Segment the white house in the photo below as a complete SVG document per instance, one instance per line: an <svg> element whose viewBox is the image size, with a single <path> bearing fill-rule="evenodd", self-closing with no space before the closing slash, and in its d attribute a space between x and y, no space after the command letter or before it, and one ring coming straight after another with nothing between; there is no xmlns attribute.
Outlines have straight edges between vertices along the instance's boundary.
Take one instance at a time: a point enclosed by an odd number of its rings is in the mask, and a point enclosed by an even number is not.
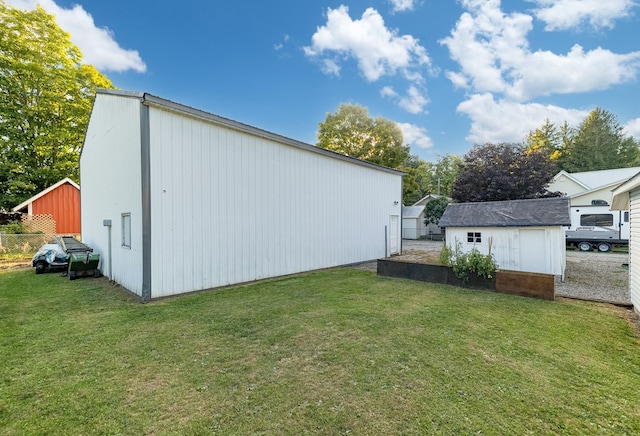
<svg viewBox="0 0 640 436"><path fill-rule="evenodd" d="M440 221L440 226L445 228L446 244L454 250L457 244L463 252L468 252L475 248L483 254L493 254L500 269L552 274L563 278L566 265L566 255L564 226L570 223L568 198L549 198L505 201L449 204Z"/></svg>
<svg viewBox="0 0 640 436"><path fill-rule="evenodd" d="M83 241L101 255L101 271L145 301L150 299L271 277L376 259L401 252L401 224L402 172L374 165L144 93L100 89L96 96L81 155L81 212Z"/></svg>
<svg viewBox="0 0 640 436"><path fill-rule="evenodd" d="M630 214L629 262L629 286L630 298L636 312L640 313L640 171L612 192L611 205L611 210L629 210Z"/></svg>
<svg viewBox="0 0 640 436"><path fill-rule="evenodd" d="M578 206L591 205L593 201L604 201L609 202L612 190L640 171L640 167L635 167L631 168L624 168L594 171L570 173L563 170L559 172L554 176L547 189L552 192L560 192L571 199L571 206Z"/></svg>

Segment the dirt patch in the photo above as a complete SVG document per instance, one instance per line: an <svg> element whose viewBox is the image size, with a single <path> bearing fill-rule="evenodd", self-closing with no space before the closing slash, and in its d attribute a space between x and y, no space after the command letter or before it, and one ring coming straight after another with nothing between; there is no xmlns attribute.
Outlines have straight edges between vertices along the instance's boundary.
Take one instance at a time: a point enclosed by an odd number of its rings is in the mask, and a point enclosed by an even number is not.
<svg viewBox="0 0 640 436"><path fill-rule="evenodd" d="M0 270L11 270L16 269L31 268L31 259L16 259L14 260L0 260Z"/></svg>
<svg viewBox="0 0 640 436"><path fill-rule="evenodd" d="M640 315L632 309L625 309L626 313L625 317L630 324L634 327L639 338L640 340Z"/></svg>
<svg viewBox="0 0 640 436"><path fill-rule="evenodd" d="M425 252L414 250L410 250L402 253L403 255L391 257L395 261L408 262L430 264L439 265L439 252Z"/></svg>

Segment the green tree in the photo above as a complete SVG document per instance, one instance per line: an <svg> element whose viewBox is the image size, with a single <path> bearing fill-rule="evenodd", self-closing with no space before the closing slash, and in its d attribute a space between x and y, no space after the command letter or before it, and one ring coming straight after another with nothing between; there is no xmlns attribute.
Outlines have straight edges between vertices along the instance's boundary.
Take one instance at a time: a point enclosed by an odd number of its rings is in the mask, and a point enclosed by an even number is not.
<svg viewBox="0 0 640 436"><path fill-rule="evenodd" d="M428 201L425 206L425 225L434 224L438 224L446 208L450 201L447 197L441 196Z"/></svg>
<svg viewBox="0 0 640 436"><path fill-rule="evenodd" d="M408 173L404 180L405 194L403 199L404 205L411 205L429 194L441 195L450 197L451 193L451 188L456 177L458 169L458 165L462 160L457 156L448 154L440 157L435 163L431 162L427 162L417 156L412 155L402 169Z"/></svg>
<svg viewBox="0 0 640 436"><path fill-rule="evenodd" d="M553 123L547 119L543 125L539 128L530 132L526 137L525 142L528 152L543 152L548 155L552 162L556 163L562 152L563 146L563 132Z"/></svg>
<svg viewBox="0 0 640 436"><path fill-rule="evenodd" d="M438 160L430 165L429 180L429 191L425 193L425 195L430 193L449 197L451 196L452 188L457 176L462 159L458 156L449 154L442 156L438 156Z"/></svg>
<svg viewBox="0 0 640 436"><path fill-rule="evenodd" d="M407 173L403 180L403 204L408 205L413 204L425 196L423 186L425 178L427 174L427 164L424 160L417 156L411 155L401 169Z"/></svg>
<svg viewBox="0 0 640 436"><path fill-rule="evenodd" d="M570 131L559 160L561 168L569 172L579 172L631 167L640 165L640 144L632 137L624 135L623 128L619 123L616 116L611 113L600 108L595 108L587 117L574 131Z"/></svg>
<svg viewBox="0 0 640 436"><path fill-rule="evenodd" d="M382 117L369 118L367 108L358 105L346 104L341 104L335 114L327 114L325 121L319 124L318 141L317 146L380 165L396 169L402 169L410 156L410 147L403 145L403 133L396 123Z"/></svg>
<svg viewBox="0 0 640 436"><path fill-rule="evenodd" d="M16 205L66 176L78 180L79 175L79 155L96 88L113 88L112 83L92 66L81 64L82 55L79 49L71 43L69 34L65 32L56 24L54 16L47 13L39 6L34 11L25 11L7 6L0 0L0 209L7 209Z"/></svg>
<svg viewBox="0 0 640 436"><path fill-rule="evenodd" d="M554 169L549 157L545 152L537 151L528 151L524 145L512 144L489 144L481 145L476 145L465 155L452 189L452 198L459 202L492 201L523 199L549 195L545 188L554 174Z"/></svg>

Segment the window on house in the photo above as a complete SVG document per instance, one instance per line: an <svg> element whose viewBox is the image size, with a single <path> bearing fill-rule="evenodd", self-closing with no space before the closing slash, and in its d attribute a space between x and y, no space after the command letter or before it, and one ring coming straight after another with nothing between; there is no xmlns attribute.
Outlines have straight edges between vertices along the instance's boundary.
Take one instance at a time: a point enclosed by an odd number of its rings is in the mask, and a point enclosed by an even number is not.
<svg viewBox="0 0 640 436"><path fill-rule="evenodd" d="M472 243L481 243L481 233L479 232L468 232L467 235L467 242Z"/></svg>
<svg viewBox="0 0 640 436"><path fill-rule="evenodd" d="M130 213L124 213L121 215L122 229L122 247L127 248L131 248L131 217Z"/></svg>
<svg viewBox="0 0 640 436"><path fill-rule="evenodd" d="M629 222L629 212L627 211L628 212L624 212L624 222Z"/></svg>
<svg viewBox="0 0 640 436"><path fill-rule="evenodd" d="M580 226L590 226L613 227L613 214L584 214L580 216Z"/></svg>

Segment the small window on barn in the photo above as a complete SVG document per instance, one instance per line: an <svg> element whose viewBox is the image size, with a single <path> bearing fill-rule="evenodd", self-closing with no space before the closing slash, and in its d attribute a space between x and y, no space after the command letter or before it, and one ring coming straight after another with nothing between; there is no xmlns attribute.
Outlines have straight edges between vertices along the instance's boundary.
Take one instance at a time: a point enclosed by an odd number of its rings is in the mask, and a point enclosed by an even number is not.
<svg viewBox="0 0 640 436"><path fill-rule="evenodd" d="M123 213L121 217L122 227L122 247L127 248L131 248L131 217L130 213Z"/></svg>
<svg viewBox="0 0 640 436"><path fill-rule="evenodd" d="M584 214L580 216L580 226L589 226L612 227L613 225L613 214Z"/></svg>
<svg viewBox="0 0 640 436"><path fill-rule="evenodd" d="M629 212L627 211L628 212L624 212L624 222L629 222Z"/></svg>
<svg viewBox="0 0 640 436"><path fill-rule="evenodd" d="M468 232L467 235L467 242L472 243L481 243L481 233L479 232Z"/></svg>

